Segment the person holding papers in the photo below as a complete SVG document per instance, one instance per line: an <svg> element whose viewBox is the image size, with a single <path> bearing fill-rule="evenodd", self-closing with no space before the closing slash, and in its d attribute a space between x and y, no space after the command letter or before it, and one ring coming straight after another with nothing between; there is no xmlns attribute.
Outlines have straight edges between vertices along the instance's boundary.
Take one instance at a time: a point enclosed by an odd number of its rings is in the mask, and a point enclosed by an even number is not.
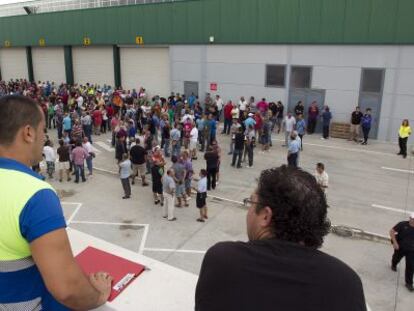
<svg viewBox="0 0 414 311"><path fill-rule="evenodd" d="M39 164L42 159L42 150L45 137L43 132L46 126L43 111L31 98L11 95L0 98L0 179L0 310L87 310L94 309L105 303L110 295L112 278L106 273L102 272L91 274L88 278L81 270L74 258L65 228L66 224L59 199L54 189L29 167Z"/></svg>

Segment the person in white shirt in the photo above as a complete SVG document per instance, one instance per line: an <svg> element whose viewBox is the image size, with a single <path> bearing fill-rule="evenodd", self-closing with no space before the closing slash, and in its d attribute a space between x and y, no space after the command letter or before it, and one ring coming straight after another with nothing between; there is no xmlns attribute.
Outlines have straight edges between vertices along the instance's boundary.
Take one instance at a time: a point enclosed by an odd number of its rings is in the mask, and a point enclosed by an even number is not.
<svg viewBox="0 0 414 311"><path fill-rule="evenodd" d="M244 97L241 97L241 98L238 105L239 107L239 109L243 114L246 109L248 104Z"/></svg>
<svg viewBox="0 0 414 311"><path fill-rule="evenodd" d="M76 102L77 102L79 108L82 107L84 100L82 96L80 95L76 98Z"/></svg>
<svg viewBox="0 0 414 311"><path fill-rule="evenodd" d="M206 219L208 219L207 212L207 206L206 202L207 194L207 172L205 169L201 169L199 174L200 178L197 185L197 189L194 189L197 191L196 202L196 206L199 210L200 216L197 220L199 222L205 222Z"/></svg>
<svg viewBox="0 0 414 311"><path fill-rule="evenodd" d="M192 128L190 134L190 142L189 147L191 154L191 156L193 160L197 160L197 149L198 135L198 131L197 127L194 122L192 125Z"/></svg>
<svg viewBox="0 0 414 311"><path fill-rule="evenodd" d="M84 137L83 139L83 143L82 145L84 149L88 152L89 156L86 160L87 167L89 172L88 176L92 176L93 172L93 159L95 156L95 154L92 145L89 141L87 137Z"/></svg>
<svg viewBox="0 0 414 311"><path fill-rule="evenodd" d="M288 112L283 121L283 123L285 131L285 145L282 145L286 147L287 147L289 138L291 135L292 131L296 130L295 129L296 121L294 117L292 116L291 112Z"/></svg>
<svg viewBox="0 0 414 311"><path fill-rule="evenodd" d="M124 153L122 157L122 161L119 164L119 172L122 186L124 191L124 195L121 199L129 199L131 195L131 188L130 181L129 181L132 171L132 164L128 157L128 154Z"/></svg>
<svg viewBox="0 0 414 311"><path fill-rule="evenodd" d="M231 111L232 119L239 119L240 115L240 111L238 107L235 104L233 108Z"/></svg>
<svg viewBox="0 0 414 311"><path fill-rule="evenodd" d="M217 121L219 121L221 116L222 111L224 104L224 103L220 96L218 95L216 95L215 105L217 106L217 110L218 112L217 117Z"/></svg>
<svg viewBox="0 0 414 311"><path fill-rule="evenodd" d="M44 147L43 148L43 154L46 162L47 168L47 173L49 178L52 179L55 171L55 167L56 155L55 151L54 151L52 142L49 140L47 140Z"/></svg>
<svg viewBox="0 0 414 311"><path fill-rule="evenodd" d="M323 163L317 163L316 168L315 174L314 175L318 184L326 195L327 193L328 185L329 181L329 177L325 170L325 167Z"/></svg>

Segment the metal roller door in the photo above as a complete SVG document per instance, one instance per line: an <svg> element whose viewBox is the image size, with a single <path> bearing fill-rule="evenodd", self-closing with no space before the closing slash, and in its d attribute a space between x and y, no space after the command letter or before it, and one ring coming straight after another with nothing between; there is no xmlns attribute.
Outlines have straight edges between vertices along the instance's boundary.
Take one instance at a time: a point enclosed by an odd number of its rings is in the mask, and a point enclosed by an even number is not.
<svg viewBox="0 0 414 311"><path fill-rule="evenodd" d="M128 47L123 47L120 49L121 75L121 79L124 90L131 90L134 88L138 90L140 87L144 87L150 96L159 95L165 97L170 96L170 75L169 52L169 48L150 48Z"/></svg>
<svg viewBox="0 0 414 311"><path fill-rule="evenodd" d="M65 69L64 52L63 47L33 47L32 50L32 56L34 76L35 81L47 82L45 81L53 82L57 85L66 82Z"/></svg>
<svg viewBox="0 0 414 311"><path fill-rule="evenodd" d="M113 47L74 47L72 51L74 77L75 83L82 84L90 83L93 84L97 84L102 87L105 84L114 87L114 72L113 51Z"/></svg>
<svg viewBox="0 0 414 311"><path fill-rule="evenodd" d="M12 79L28 79L28 70L27 63L26 48L4 48L0 50L0 67L2 79L6 81Z"/></svg>

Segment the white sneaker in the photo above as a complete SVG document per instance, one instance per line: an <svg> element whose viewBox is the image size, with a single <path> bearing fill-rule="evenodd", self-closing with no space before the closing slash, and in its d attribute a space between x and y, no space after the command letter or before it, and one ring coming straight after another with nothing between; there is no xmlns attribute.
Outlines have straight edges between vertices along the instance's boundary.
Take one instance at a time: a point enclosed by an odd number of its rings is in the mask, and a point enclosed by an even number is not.
<svg viewBox="0 0 414 311"><path fill-rule="evenodd" d="M321 137L321 140L327 140L323 137Z"/></svg>

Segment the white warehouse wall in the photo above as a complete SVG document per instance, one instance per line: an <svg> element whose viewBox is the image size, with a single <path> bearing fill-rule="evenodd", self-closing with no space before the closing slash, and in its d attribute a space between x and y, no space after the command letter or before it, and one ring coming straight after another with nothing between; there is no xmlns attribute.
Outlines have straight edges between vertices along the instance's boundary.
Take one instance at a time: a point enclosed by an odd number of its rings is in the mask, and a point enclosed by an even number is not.
<svg viewBox="0 0 414 311"><path fill-rule="evenodd" d="M0 67L2 78L3 80L18 79L28 79L28 71L26 49L24 48L2 48L0 51Z"/></svg>
<svg viewBox="0 0 414 311"><path fill-rule="evenodd" d="M357 45L353 46L327 45L236 45L183 46L179 45L170 47L170 59L172 70L172 90L176 92L183 92L184 81L199 81L199 96L203 98L211 83L218 83L218 91L211 94L220 94L225 101L230 100L237 101L242 94L246 97L253 96L257 99L264 97L273 101L282 100L286 105L288 101L288 93L287 88L273 88L265 87L265 64L281 64L289 66L312 66L312 88L326 90L325 104L329 105L334 117L334 121L349 122L351 112L358 103L362 68L385 68L385 73L378 139L395 141L397 137L397 132L403 118L408 118L414 125L414 46L369 46Z"/></svg>

